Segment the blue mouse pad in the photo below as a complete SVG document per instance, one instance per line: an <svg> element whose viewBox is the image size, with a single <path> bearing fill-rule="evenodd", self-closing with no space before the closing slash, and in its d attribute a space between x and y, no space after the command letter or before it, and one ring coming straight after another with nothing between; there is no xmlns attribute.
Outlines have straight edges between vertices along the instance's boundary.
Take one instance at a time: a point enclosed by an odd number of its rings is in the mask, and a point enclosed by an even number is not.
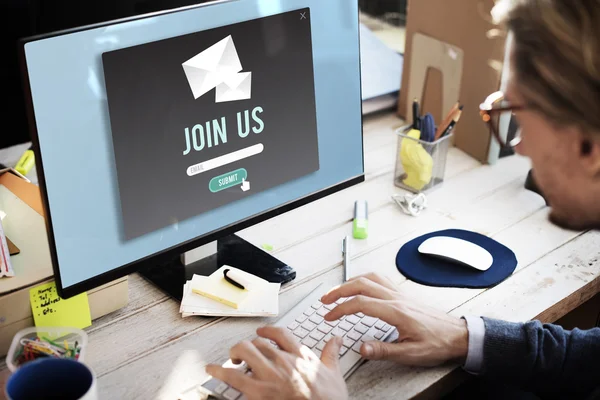
<svg viewBox="0 0 600 400"><path fill-rule="evenodd" d="M406 278L424 285L440 287L480 288L487 288L497 285L513 273L517 265L517 260L513 251L493 239L475 232L455 229L451 229L431 233L421 236L406 243L399 251L396 257L396 265L398 269ZM426 239L436 236L449 236L469 241L487 250L493 256L493 264L487 271L479 271L467 266L461 265L419 253L418 248Z"/></svg>

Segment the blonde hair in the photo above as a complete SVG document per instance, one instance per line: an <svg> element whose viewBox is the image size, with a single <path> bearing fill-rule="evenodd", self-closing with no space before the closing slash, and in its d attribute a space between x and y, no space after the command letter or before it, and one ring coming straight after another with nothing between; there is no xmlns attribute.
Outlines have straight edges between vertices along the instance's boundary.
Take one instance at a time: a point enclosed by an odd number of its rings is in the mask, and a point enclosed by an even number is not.
<svg viewBox="0 0 600 400"><path fill-rule="evenodd" d="M518 84L519 93L523 96L528 105L556 123L562 125L576 125L587 132L600 134L600 0L498 0L492 13L497 23L501 24L513 34L511 68Z"/></svg>

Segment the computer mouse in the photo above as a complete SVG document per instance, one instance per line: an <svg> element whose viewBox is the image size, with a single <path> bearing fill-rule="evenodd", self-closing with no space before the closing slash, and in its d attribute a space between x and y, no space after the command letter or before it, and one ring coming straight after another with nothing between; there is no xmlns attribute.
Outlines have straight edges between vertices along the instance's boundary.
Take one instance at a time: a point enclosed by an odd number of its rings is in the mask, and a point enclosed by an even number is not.
<svg viewBox="0 0 600 400"><path fill-rule="evenodd" d="M447 236L436 236L425 240L417 249L422 254L428 255L444 259L454 263L472 268L481 271L485 271L490 268L493 263L493 257L487 250L471 242L458 238Z"/></svg>

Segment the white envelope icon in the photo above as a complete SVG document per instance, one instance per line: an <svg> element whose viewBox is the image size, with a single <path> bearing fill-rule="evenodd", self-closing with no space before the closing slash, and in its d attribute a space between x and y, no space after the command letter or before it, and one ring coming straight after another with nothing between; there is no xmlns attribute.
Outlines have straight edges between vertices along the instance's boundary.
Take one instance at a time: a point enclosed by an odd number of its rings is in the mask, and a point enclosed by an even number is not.
<svg viewBox="0 0 600 400"><path fill-rule="evenodd" d="M231 34L225 38L183 63L182 66L195 99L196 99L213 89L242 70L242 66L239 58Z"/></svg>
<svg viewBox="0 0 600 400"><path fill-rule="evenodd" d="M223 102L250 99L251 97L251 72L242 72L227 77L223 83L219 84L216 88L216 103Z"/></svg>

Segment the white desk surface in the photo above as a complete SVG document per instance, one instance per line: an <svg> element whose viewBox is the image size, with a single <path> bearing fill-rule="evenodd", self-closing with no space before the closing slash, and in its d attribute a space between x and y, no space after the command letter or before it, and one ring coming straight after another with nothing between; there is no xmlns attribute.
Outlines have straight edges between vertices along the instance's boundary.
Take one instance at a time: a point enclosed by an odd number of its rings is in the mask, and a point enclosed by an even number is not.
<svg viewBox="0 0 600 400"><path fill-rule="evenodd" d="M403 122L390 114L366 118L364 130L366 182L335 194L245 230L238 234L257 245L272 244L274 255L293 266L297 272L296 280L281 289L280 302L281 316L320 281L332 286L341 283L342 275L340 246L342 238L350 233L354 199L367 199L370 207L369 239L352 243L351 274L379 271L391 277L403 292L454 315L472 313L515 321L537 318L549 322L556 320L599 292L600 269L598 245L600 234L596 232L572 232L559 229L547 221L548 210L540 197L524 189L523 184L530 165L528 160L517 156L504 159L494 166L482 165L456 148L450 150L445 184L428 194L430 208L417 218L403 214L389 196L402 190L393 187L393 170L397 142L393 129ZM89 335L88 362L97 374L100 397L106 399L177 399L180 393L202 381L206 377L204 366L210 362L222 362L228 359L228 349L242 339L254 337L256 327L269 323L271 319L197 318L182 319L178 311L179 305L136 274L129 276L130 300L127 307L95 321L87 331ZM493 237L515 251L519 261L518 268L510 278L494 288L482 290L426 287L405 279L395 268L394 257L401 245L410 239L427 232L451 227L474 230ZM390 362L366 362L348 380L350 398L410 398L419 395L429 398L438 396L463 377L463 372L453 366L425 369L404 367Z"/></svg>

